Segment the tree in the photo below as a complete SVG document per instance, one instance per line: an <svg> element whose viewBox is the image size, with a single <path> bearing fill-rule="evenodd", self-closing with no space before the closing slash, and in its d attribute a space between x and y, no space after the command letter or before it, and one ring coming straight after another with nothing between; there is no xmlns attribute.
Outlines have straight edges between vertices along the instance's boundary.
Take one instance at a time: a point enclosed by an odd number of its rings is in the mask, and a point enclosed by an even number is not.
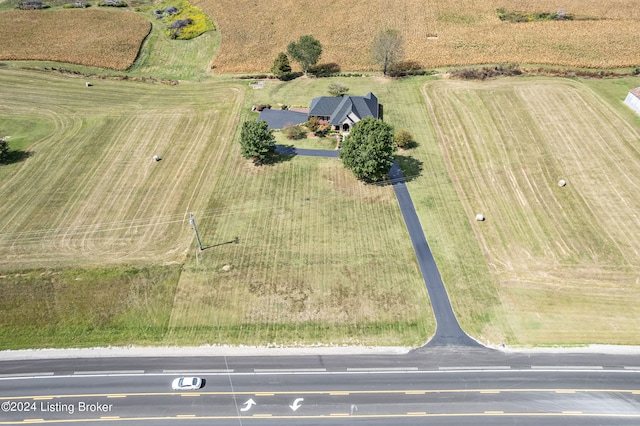
<svg viewBox="0 0 640 426"><path fill-rule="evenodd" d="M279 78L291 73L292 69L291 68L289 58L284 52L280 52L276 58L271 68L271 73L275 75L275 76Z"/></svg>
<svg viewBox="0 0 640 426"><path fill-rule="evenodd" d="M9 148L7 140L9 138L6 136L4 137L0 137L0 163L1 163L5 162L8 158L9 154Z"/></svg>
<svg viewBox="0 0 640 426"><path fill-rule="evenodd" d="M322 53L322 47L319 41L310 35L305 35L300 37L297 43L293 41L287 46L287 52L290 57L301 65L304 74L307 75L308 70L311 65L315 65L318 61Z"/></svg>
<svg viewBox="0 0 640 426"><path fill-rule="evenodd" d="M381 66L382 66L383 75L387 75L388 67L401 60L404 54L403 49L403 39L398 30L388 29L381 32L375 37L371 46L370 51L373 62Z"/></svg>
<svg viewBox="0 0 640 426"><path fill-rule="evenodd" d="M336 97L341 96L347 93L348 93L349 89L347 86L341 83L331 83L328 87L328 91L331 96L335 96Z"/></svg>
<svg viewBox="0 0 640 426"><path fill-rule="evenodd" d="M379 181L386 176L393 162L392 157L396 150L396 146L394 142L392 126L380 120L368 117L356 123L350 133L341 143L342 150L339 155L345 167L352 170L356 178L369 182Z"/></svg>
<svg viewBox="0 0 640 426"><path fill-rule="evenodd" d="M254 163L258 165L263 163L271 157L275 151L275 137L272 131L268 129L268 125L266 121L262 120L260 121L248 121L244 122L241 131L241 153L244 158L252 159Z"/></svg>

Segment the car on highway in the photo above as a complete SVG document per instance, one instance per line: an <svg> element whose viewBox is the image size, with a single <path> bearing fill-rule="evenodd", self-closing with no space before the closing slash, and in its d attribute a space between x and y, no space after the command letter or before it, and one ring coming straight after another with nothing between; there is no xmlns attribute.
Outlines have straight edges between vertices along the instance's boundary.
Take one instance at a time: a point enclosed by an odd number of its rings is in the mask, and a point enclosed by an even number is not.
<svg viewBox="0 0 640 426"><path fill-rule="evenodd" d="M172 385L172 389L177 390L196 390L201 388L204 384L204 380L200 378L196 377L180 377L173 380Z"/></svg>

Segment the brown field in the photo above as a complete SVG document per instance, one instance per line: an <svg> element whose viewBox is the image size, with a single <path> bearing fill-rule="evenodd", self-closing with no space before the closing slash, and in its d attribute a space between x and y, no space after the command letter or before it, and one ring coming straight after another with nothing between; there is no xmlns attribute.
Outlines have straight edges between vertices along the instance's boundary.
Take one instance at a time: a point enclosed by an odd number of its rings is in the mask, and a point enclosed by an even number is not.
<svg viewBox="0 0 640 426"><path fill-rule="evenodd" d="M98 10L58 10L56 11L0 11L0 60L41 60L62 62L120 70L124 70L132 65L138 54L141 45L152 25L145 19L136 14L124 11Z"/></svg>
<svg viewBox="0 0 640 426"><path fill-rule="evenodd" d="M405 59L420 62L424 67L509 62L607 68L639 65L640 47L637 36L640 32L640 9L636 0L568 0L560 2L553 0L532 1L480 0L471 2L459 0L372 0L365 2L338 0L331 2L330 9L307 0L281 0L276 3L247 0L195 0L195 4L209 14L216 22L222 34L222 48L213 63L217 72L268 71L278 52L285 51L288 43L304 34L312 34L322 43L324 50L321 62L339 64L343 70L372 70L367 51L375 34L386 27L400 30L405 39ZM519 24L501 22L495 12L497 8L539 12L554 12L563 7L569 14L599 19L558 22L538 22Z"/></svg>
<svg viewBox="0 0 640 426"><path fill-rule="evenodd" d="M640 203L638 177L640 173L640 133L621 114L582 84L566 80L538 79L503 79L484 83L437 81L424 87L437 134L451 174L486 260L507 316L505 335L511 333L519 344L543 344L551 342L574 344L593 342L623 344L635 344L640 333L640 324L637 320L637 301L640 297ZM476 213L483 213L487 219L484 223L473 220ZM460 299L452 298L454 309L464 309ZM567 180L566 188L558 185L559 179Z"/></svg>

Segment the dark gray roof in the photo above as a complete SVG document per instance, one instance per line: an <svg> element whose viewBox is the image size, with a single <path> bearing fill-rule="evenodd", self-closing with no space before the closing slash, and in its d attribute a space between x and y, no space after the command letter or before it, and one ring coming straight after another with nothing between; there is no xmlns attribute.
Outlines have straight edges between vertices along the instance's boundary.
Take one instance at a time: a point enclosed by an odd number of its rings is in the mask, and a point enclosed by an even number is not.
<svg viewBox="0 0 640 426"><path fill-rule="evenodd" d="M345 95L341 97L319 97L312 100L309 113L310 116L330 116L330 124L335 125L340 124L349 114L353 113L361 119L368 117L378 118L378 100L373 93L369 92L366 96L357 96Z"/></svg>
<svg viewBox="0 0 640 426"><path fill-rule="evenodd" d="M267 122L269 129L282 129L288 125L294 125L304 123L309 119L306 113L285 110L263 109L258 116L258 121L263 120Z"/></svg>

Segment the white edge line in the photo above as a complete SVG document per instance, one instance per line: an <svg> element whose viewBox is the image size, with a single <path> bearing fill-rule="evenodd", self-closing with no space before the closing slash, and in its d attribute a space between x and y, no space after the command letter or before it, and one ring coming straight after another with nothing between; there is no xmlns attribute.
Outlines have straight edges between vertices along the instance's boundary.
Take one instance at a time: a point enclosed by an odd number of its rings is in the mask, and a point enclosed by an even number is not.
<svg viewBox="0 0 640 426"><path fill-rule="evenodd" d="M511 366L473 366L463 367L460 366L456 367L439 367L440 371L477 371L483 371L504 370L511 370Z"/></svg>
<svg viewBox="0 0 640 426"><path fill-rule="evenodd" d="M419 369L416 367L394 367L396 368L390 367L386 368L347 368L347 372L399 372L416 371Z"/></svg>
<svg viewBox="0 0 640 426"><path fill-rule="evenodd" d="M163 373L168 374L225 374L232 373L235 371L232 369L202 370L192 369L190 370L163 370Z"/></svg>
<svg viewBox="0 0 640 426"><path fill-rule="evenodd" d="M44 372L40 373L28 373L29 376L32 377L48 376L52 376L55 374L52 372ZM12 374L1 374L0 377L25 377L25 373L14 373Z"/></svg>
<svg viewBox="0 0 640 426"><path fill-rule="evenodd" d="M536 370L602 370L604 366L531 366L531 369Z"/></svg>
<svg viewBox="0 0 640 426"><path fill-rule="evenodd" d="M143 374L146 372L143 370L122 370L120 371L77 371L72 374L77 375L113 375L118 374L116 375L138 374Z"/></svg>
<svg viewBox="0 0 640 426"><path fill-rule="evenodd" d="M322 372L326 372L326 368L310 368L306 369L253 369L254 373L262 374L267 373L289 373L293 374L298 373L303 373Z"/></svg>

